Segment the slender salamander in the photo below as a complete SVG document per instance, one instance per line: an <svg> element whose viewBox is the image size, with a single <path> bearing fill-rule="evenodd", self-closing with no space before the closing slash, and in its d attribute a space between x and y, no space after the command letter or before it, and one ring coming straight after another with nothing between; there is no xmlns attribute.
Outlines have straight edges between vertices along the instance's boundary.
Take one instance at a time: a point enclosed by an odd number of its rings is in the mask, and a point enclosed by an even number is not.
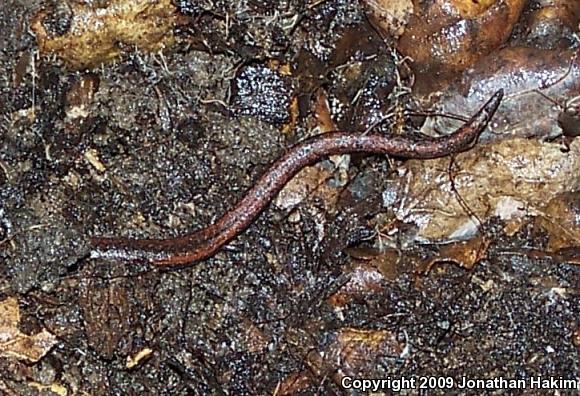
<svg viewBox="0 0 580 396"><path fill-rule="evenodd" d="M365 134L354 132L330 132L309 138L293 146L272 165L245 194L241 200L213 224L202 229L179 237L164 239L136 239L120 237L94 237L90 239L91 248L90 257L125 261L145 261L158 266L169 268L188 266L213 255L250 225L291 178L303 168L317 162L321 159L330 155L353 153L386 154L399 158L432 159L468 150L472 147L493 116L503 98L503 90L498 90L474 116L452 134L441 137L420 139L398 135L389 136L376 133Z"/></svg>

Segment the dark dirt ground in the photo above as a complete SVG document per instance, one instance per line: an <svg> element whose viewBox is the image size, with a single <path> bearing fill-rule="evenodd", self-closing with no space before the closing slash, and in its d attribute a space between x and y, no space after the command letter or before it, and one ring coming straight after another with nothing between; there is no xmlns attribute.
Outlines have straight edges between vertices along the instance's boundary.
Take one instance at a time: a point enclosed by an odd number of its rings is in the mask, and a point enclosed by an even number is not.
<svg viewBox="0 0 580 396"><path fill-rule="evenodd" d="M328 2L313 10L296 1L275 3L281 15L303 14L299 28L289 28L287 18L256 18L271 2L257 2L233 19L229 41L221 44L208 33L223 10L234 10L237 5L219 1L192 26L178 32L185 37L207 33L208 48L202 52L184 44L161 54L128 49L122 59L87 71L73 71L54 57L39 56L27 24L42 2L3 0L0 9L0 204L0 288L3 297L16 296L21 311L20 330L29 335L45 329L57 337L56 345L36 364L0 357L0 390L7 395L59 394L48 386L58 384L70 395L311 394L349 394L337 384L337 374L371 377L429 376L526 378L534 375L579 378L580 266L549 258L531 258L516 252L520 248L545 244L544 236L530 224L509 238L492 222L487 225L494 239L485 257L471 270L444 263L425 275L415 275L412 262L337 306L328 302L345 284L362 275L345 248L370 237L369 220L383 210L381 192L393 181L396 162L377 157L354 156L347 170L347 184L331 175L327 182L339 196L331 211L320 197L310 196L287 210L272 205L224 251L192 267L174 271L160 271L144 263L122 263L88 259L87 235L173 236L200 228L222 215L285 148L308 135L313 122L308 104L315 90L323 85L336 99L361 89L361 81L345 83L338 67L351 55L367 60L365 66L377 91L395 89L392 55L367 22L358 2ZM72 105L69 93L80 80L99 84L85 117L71 121L66 109ZM344 110L338 125L359 127L389 106L374 103L370 94L365 110ZM293 65L295 78L277 75L264 65L271 57ZM298 97L300 116L289 132L282 132L282 124L292 122L288 108L293 97ZM358 54L348 53L348 35L367 37ZM147 348L152 352L130 369L126 360ZM426 254L431 247L415 247L416 254ZM360 347L348 343L348 337L361 339Z"/></svg>

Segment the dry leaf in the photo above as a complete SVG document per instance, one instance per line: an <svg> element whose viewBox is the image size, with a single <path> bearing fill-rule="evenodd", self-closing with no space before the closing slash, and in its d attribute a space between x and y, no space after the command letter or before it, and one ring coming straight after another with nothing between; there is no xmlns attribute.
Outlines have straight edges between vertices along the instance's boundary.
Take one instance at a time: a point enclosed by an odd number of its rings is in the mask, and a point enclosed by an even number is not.
<svg viewBox="0 0 580 396"><path fill-rule="evenodd" d="M420 266L419 273L425 273L430 271L435 264L446 262L452 262L463 268L472 269L480 260L484 258L490 243L488 239L482 236L480 236L464 241L455 241L448 244L442 245L440 247L437 255L425 261Z"/></svg>
<svg viewBox="0 0 580 396"><path fill-rule="evenodd" d="M20 320L20 314L17 300L14 298L9 298L0 302L0 355L30 362L36 362L42 358L56 343L56 337L44 329L39 333L31 336L21 333L18 327Z"/></svg>
<svg viewBox="0 0 580 396"><path fill-rule="evenodd" d="M540 226L549 236L549 242L547 250L554 252L571 247L580 247L580 191L576 191L559 195L550 201L548 204L537 216L536 224Z"/></svg>
<svg viewBox="0 0 580 396"><path fill-rule="evenodd" d="M526 0L488 0L475 2L470 0L433 0L413 3L419 5L410 19L405 31L399 42L398 49L405 55L411 57L414 61L414 67L419 76L423 75L428 80L436 82L441 79L441 74L452 74L466 69L482 57L502 45L510 36L513 26L518 20ZM437 74L437 78L432 77Z"/></svg>
<svg viewBox="0 0 580 396"><path fill-rule="evenodd" d="M340 361L342 367L347 368L350 373L371 372L376 368L376 360L382 356L400 356L404 348L394 333L386 330L365 330L350 328L344 328L339 331L336 341L329 347L328 352L323 355L332 362Z"/></svg>
<svg viewBox="0 0 580 396"><path fill-rule="evenodd" d="M298 394L312 384L313 380L311 372L306 371L302 371L300 372L296 372L289 375L284 380L279 383L274 393L275 396L288 396Z"/></svg>
<svg viewBox="0 0 580 396"><path fill-rule="evenodd" d="M143 349L133 356L127 356L126 367L126 368L130 369L138 365L142 360L146 359L151 355L153 351L149 348L143 348Z"/></svg>
<svg viewBox="0 0 580 396"><path fill-rule="evenodd" d="M343 307L353 300L364 299L367 294L377 293L384 286L384 277L378 269L367 263L362 263L349 272L349 281L344 285L335 293L328 298L328 303L335 307Z"/></svg>
<svg viewBox="0 0 580 396"><path fill-rule="evenodd" d="M174 6L170 0L111 0L105 8L75 2L71 3L68 17L58 15L58 10L48 8L41 11L34 17L31 23L31 27L35 34L41 53L46 54L53 53L63 59L73 68L93 67L101 63L120 57L123 48L137 48L148 51L160 50L172 44L174 40L172 29L177 22L178 15ZM54 18L67 19L69 25L67 31L52 33L47 28L47 22Z"/></svg>
<svg viewBox="0 0 580 396"><path fill-rule="evenodd" d="M428 161L408 160L399 172L405 180L391 184L384 196L397 197L384 206L391 208L398 221L416 225L414 239L426 242L444 242L471 238L477 231L477 223L468 211L474 213L484 222L491 216L497 216L504 221L525 215L537 215L552 198L564 192L580 190L580 138L571 143L569 152L562 152L559 145L524 139L513 139L490 144L477 146L471 151L458 155L455 161L455 171L454 184L460 197L453 190L449 175L449 157Z"/></svg>
<svg viewBox="0 0 580 396"><path fill-rule="evenodd" d="M491 122L479 138L479 143L519 137L523 138L535 137L548 140L564 132L559 122L565 103L580 94L580 58L576 49L566 50L545 50L522 47L508 47L487 56L457 78L446 88L436 103L437 108L443 113L468 115L477 111L485 99L502 87L506 95ZM420 130L424 133L433 136L439 135L441 131L454 131L462 122L445 117L432 117L427 120ZM437 97L430 92L421 99L427 107L433 104L433 98ZM566 133L573 135L572 127L565 126ZM565 120L566 124L574 122Z"/></svg>
<svg viewBox="0 0 580 396"><path fill-rule="evenodd" d="M413 12L414 7L412 0L366 0L362 2L364 5L370 20L385 36L396 38L403 34L405 26L408 22L410 16Z"/></svg>
<svg viewBox="0 0 580 396"><path fill-rule="evenodd" d="M37 382L30 382L29 385L33 388L40 392L48 391L55 394L59 396L67 396L68 394L67 388L61 384L55 383L47 385L42 384ZM45 394L47 393L42 393Z"/></svg>

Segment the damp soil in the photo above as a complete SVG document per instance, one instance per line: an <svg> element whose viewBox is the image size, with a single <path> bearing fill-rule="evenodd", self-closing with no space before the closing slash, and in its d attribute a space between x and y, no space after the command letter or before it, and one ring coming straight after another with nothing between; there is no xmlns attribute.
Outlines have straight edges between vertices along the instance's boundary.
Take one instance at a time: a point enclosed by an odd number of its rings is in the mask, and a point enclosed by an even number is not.
<svg viewBox="0 0 580 396"><path fill-rule="evenodd" d="M439 263L426 274L417 272L411 258L400 260L400 268L388 276L358 266L347 248L374 240L371 218L385 210L383 192L396 181L396 161L374 156L353 156L341 175L331 170L320 183L336 195L331 206L322 194L311 193L291 205L271 205L249 228L215 256L188 268L165 272L140 261L131 263L89 259L88 236L172 237L196 230L221 216L287 147L310 134L315 122L310 104L319 88L325 88L339 128L365 129L386 114L392 104L385 99L411 77L395 67L399 64L356 2L332 1L314 7L295 1L212 2L176 2L181 13L193 21L174 32L183 41L168 50L149 52L127 47L120 58L89 69L76 70L57 57L41 56L28 24L45 2L5 0L0 7L0 255L0 289L2 297L16 296L21 311L20 330L30 335L46 328L58 342L36 363L0 357L0 387L2 394L179 395L352 394L340 386L339 375L379 378L418 377L422 376L515 379L542 376L577 378L580 371L580 268L557 256L523 255L528 246L544 247L547 238L531 224L508 236L492 221L486 228L492 242L484 258L469 270L453 263ZM378 275L379 279L339 303L330 298L358 277ZM428 254L431 247L411 246L416 258ZM238 16L228 20L227 37L222 29L225 14ZM363 36L365 41L353 50L352 41ZM323 169L334 168L328 159L317 166ZM358 94L361 100L349 107L348 99ZM449 394L442 389L428 394Z"/></svg>

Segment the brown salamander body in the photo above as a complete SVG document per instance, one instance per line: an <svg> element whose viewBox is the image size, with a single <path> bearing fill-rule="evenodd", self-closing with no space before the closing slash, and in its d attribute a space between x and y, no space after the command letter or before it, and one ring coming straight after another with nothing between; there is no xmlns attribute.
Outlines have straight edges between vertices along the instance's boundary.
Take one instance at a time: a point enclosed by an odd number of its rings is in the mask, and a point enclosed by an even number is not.
<svg viewBox="0 0 580 396"><path fill-rule="evenodd" d="M432 159L467 150L473 145L496 111L503 96L503 90L494 94L482 108L467 122L455 132L444 137L419 139L403 136L388 136L374 133L366 134L355 132L331 132L309 138L293 146L270 167L246 193L236 206L224 214L217 222L198 231L175 238L163 239L135 239L119 237L94 237L90 240L92 247L90 257L128 261L143 260L158 266L174 268L190 265L214 254L251 224L254 220L291 178L303 168L331 155L353 153L386 154L401 158Z"/></svg>

